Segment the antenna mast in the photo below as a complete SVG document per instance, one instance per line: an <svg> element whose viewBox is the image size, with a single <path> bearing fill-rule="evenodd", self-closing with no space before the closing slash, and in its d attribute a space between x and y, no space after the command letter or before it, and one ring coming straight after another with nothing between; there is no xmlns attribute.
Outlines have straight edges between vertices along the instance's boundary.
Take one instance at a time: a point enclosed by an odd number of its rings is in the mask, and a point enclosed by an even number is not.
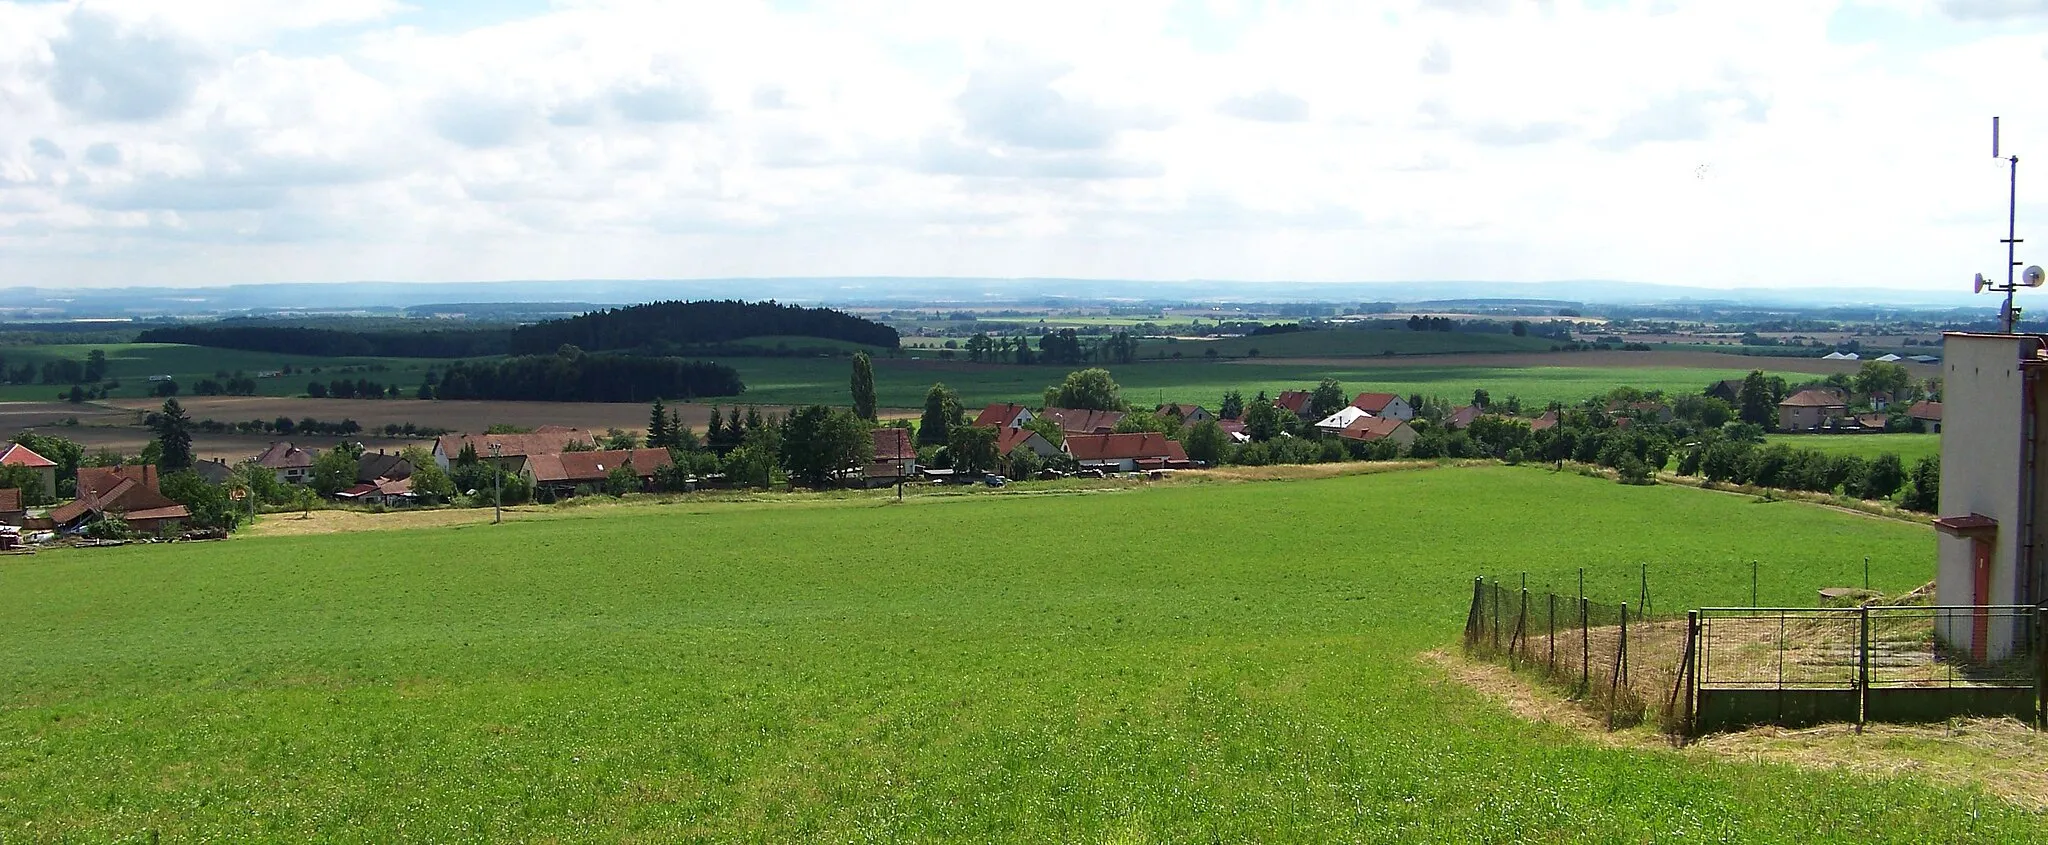
<svg viewBox="0 0 2048 845"><path fill-rule="evenodd" d="M2009 158L2010 180L2008 218L2008 236L2003 242L2008 246L2007 279L2005 290L2006 297L2002 316L2004 333L2010 334L2015 331L2017 320L2013 299L2016 287L2014 273L2019 264L2016 258L2016 245L2021 242L2016 235L2017 156L2012 154ZM1994 158L1998 157L1999 147L1998 133L1999 123L1998 118L1994 116Z"/></svg>

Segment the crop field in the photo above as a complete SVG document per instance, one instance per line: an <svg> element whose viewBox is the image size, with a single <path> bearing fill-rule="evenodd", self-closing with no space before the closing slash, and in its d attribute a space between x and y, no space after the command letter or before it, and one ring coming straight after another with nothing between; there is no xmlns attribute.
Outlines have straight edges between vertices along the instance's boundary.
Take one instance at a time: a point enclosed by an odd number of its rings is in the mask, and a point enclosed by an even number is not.
<svg viewBox="0 0 2048 845"><path fill-rule="evenodd" d="M1771 434L1766 436L1766 442L1773 444L1784 444L1797 448L1821 452L1832 455L1853 454L1869 459L1885 453L1896 454L1908 468L1923 458L1940 456L1940 434L1883 433L1877 434L1840 435L1814 434Z"/></svg>
<svg viewBox="0 0 2048 845"><path fill-rule="evenodd" d="M1764 559L1764 601L1809 604L1815 588L1857 580L1869 554L1875 586L1896 592L1928 580L1935 541L1928 528L1678 487L1633 488L1525 467L1396 472L1321 480L928 496L651 504L559 511L533 521L38 554L0 566L0 832L26 840L678 841L1924 841L2041 839L2041 819L1978 791L1915 780L1621 748L1520 719L1420 656L1456 640L1472 575L1532 571L1553 580L1588 565L1596 593L1634 595L1636 563L1650 562L1661 602L1704 603L1747 594L1749 559Z"/></svg>
<svg viewBox="0 0 2048 845"><path fill-rule="evenodd" d="M1339 379L1348 392L1380 391L1440 395L1460 403L1468 401L1474 389L1486 389L1495 400L1518 394L1526 406L1553 401L1576 402L1624 385L1677 393L1697 393L1719 379L1738 378L1756 367L1772 368L1774 361L1734 359L1727 366L1712 366L1730 358L1687 353L1672 366L1656 366L1657 353L1543 353L1539 355L1485 355L1469 363L1461 355L1383 362L1373 359L1290 361L1258 360L1149 362L1109 367L1131 403L1194 402L1213 409L1227 390L1240 390L1248 400L1258 392L1313 388L1323 377ZM1060 366L975 365L963 362L877 358L874 362L878 400L884 406L916 408L933 382L944 382L972 406L1011 401L1037 405L1045 387L1059 383L1071 368ZM770 404L848 401L849 365L844 359L725 359L738 370L748 388L743 401ZM1619 366L1614 362L1624 354L1649 366Z"/></svg>
<svg viewBox="0 0 2048 845"><path fill-rule="evenodd" d="M279 369L285 365L307 369L320 368L323 372L257 379L257 388L263 395L286 396L303 395L310 380L328 381L341 375L329 372L337 368L382 365L386 371L348 373L350 379L363 378L382 383L397 383L407 390L418 387L426 368L437 362L427 359L303 356L218 349L177 344L130 344L41 345L0 347L0 357L9 366L53 360L84 361L91 350L100 349L107 354L109 376L121 382L121 387L111 392L109 397L147 397L153 386L146 380L153 375L171 375L187 394L198 379L213 378L218 371L254 373ZM0 385L0 401L49 401L68 389L67 385Z"/></svg>
<svg viewBox="0 0 2048 845"><path fill-rule="evenodd" d="M1178 351L1183 357L1201 355L1213 348L1219 356L1250 356L1255 349L1259 358L1304 358L1518 352L1548 352L1558 341L1533 337L1518 337L1507 334L1423 332L1403 330L1343 330L1304 332L1165 344L1151 342L1145 352L1148 357L1163 351L1169 356Z"/></svg>

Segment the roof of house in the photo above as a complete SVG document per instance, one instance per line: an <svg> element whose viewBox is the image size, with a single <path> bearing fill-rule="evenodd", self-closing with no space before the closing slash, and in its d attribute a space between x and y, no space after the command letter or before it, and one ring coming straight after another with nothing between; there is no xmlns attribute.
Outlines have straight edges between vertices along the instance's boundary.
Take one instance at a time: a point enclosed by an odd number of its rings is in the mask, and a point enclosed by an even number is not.
<svg viewBox="0 0 2048 845"><path fill-rule="evenodd" d="M1888 353L1875 359L1876 360L1882 362L1894 362L1903 360L1902 356L1900 356L1894 353Z"/></svg>
<svg viewBox="0 0 2048 845"><path fill-rule="evenodd" d="M999 454L1007 455L1033 438L1037 437L1043 440L1043 436L1031 429L1025 428L1009 429L1005 428L998 432L998 441L997 446Z"/></svg>
<svg viewBox="0 0 2048 845"><path fill-rule="evenodd" d="M1290 411L1298 415L1304 413L1311 407L1313 400L1313 393L1306 391L1284 391L1272 402L1277 406Z"/></svg>
<svg viewBox="0 0 2048 845"><path fill-rule="evenodd" d="M460 453L464 445L473 445L478 457L490 457L490 447L494 444L499 446L499 456L510 457L561 454L568 444L574 442L595 443L595 439L585 430L558 426L544 426L531 433L522 434L443 435L436 440L435 453L453 458Z"/></svg>
<svg viewBox="0 0 2048 845"><path fill-rule="evenodd" d="M1710 386L1706 392L1710 394L1723 390L1732 395L1739 395L1745 379L1723 379Z"/></svg>
<svg viewBox="0 0 2048 845"><path fill-rule="evenodd" d="M1109 433L1125 417L1125 412L1048 407L1039 412L1040 417L1052 419L1058 423L1064 432L1078 434Z"/></svg>
<svg viewBox="0 0 2048 845"><path fill-rule="evenodd" d="M1937 401L1922 400L1914 403L1908 408L1907 415L1916 419L1940 421L1943 417L1942 403Z"/></svg>
<svg viewBox="0 0 2048 845"><path fill-rule="evenodd" d="M911 459L916 457L917 451L909 430L901 428L886 427L873 430L873 460L878 462Z"/></svg>
<svg viewBox="0 0 2048 845"><path fill-rule="evenodd" d="M1867 428L1886 428L1889 422L1889 415L1882 413L1867 413L1856 416L1856 422L1860 425Z"/></svg>
<svg viewBox="0 0 2048 845"><path fill-rule="evenodd" d="M1358 419L1370 415L1366 410L1351 406L1347 406L1314 423L1315 427L1323 429L1340 431L1349 426Z"/></svg>
<svg viewBox="0 0 2048 845"><path fill-rule="evenodd" d="M643 478L652 476L657 469L673 464L670 454L665 448L642 448L627 450L610 450L567 452L528 455L528 466L537 483L594 483L604 481L611 471L630 462L636 475Z"/></svg>
<svg viewBox="0 0 2048 845"><path fill-rule="evenodd" d="M378 478L395 479L405 479L412 475L414 468L401 454L381 452L365 453L358 457L355 479L361 483L374 482Z"/></svg>
<svg viewBox="0 0 2048 845"><path fill-rule="evenodd" d="M124 513L124 518L129 521L169 519L184 519L190 516L189 510L184 505L169 505L171 506L128 511Z"/></svg>
<svg viewBox="0 0 2048 845"><path fill-rule="evenodd" d="M1239 419L1218 419L1216 424L1227 433L1237 434L1243 432L1246 426L1245 420Z"/></svg>
<svg viewBox="0 0 2048 845"><path fill-rule="evenodd" d="M1359 419L1339 433L1340 437L1356 440L1367 441L1382 439L1391 436L1398 430L1408 426L1404 421L1385 417L1366 416Z"/></svg>
<svg viewBox="0 0 2048 845"><path fill-rule="evenodd" d="M0 453L0 465L36 467L57 467L56 463L20 444L16 443L10 445L4 453Z"/></svg>
<svg viewBox="0 0 2048 845"><path fill-rule="evenodd" d="M1806 389L1793 394L1778 404L1782 407L1846 407L1846 402L1840 397L1828 391L1817 389Z"/></svg>
<svg viewBox="0 0 2048 845"><path fill-rule="evenodd" d="M989 405L981 411L973 421L973 426L1007 427L1017 419L1021 414L1028 413L1028 407L1015 403L1000 403Z"/></svg>
<svg viewBox="0 0 2048 845"><path fill-rule="evenodd" d="M1400 398L1394 393L1379 393L1367 392L1358 394L1352 402L1351 406L1375 415L1383 413L1387 407Z"/></svg>
<svg viewBox="0 0 2048 845"><path fill-rule="evenodd" d="M412 486L410 478L394 479L380 477L368 482L359 483L348 489L337 493L337 497L356 498L374 493L383 496L412 496Z"/></svg>
<svg viewBox="0 0 2048 845"><path fill-rule="evenodd" d="M23 502L22 491L17 488L0 488L0 512L21 512L25 510Z"/></svg>
<svg viewBox="0 0 2048 845"><path fill-rule="evenodd" d="M202 459L194 463L193 470L205 480L214 484L220 484L225 482L232 476L233 470L224 460L216 459Z"/></svg>
<svg viewBox="0 0 2048 845"><path fill-rule="evenodd" d="M1473 405L1455 407L1452 413L1445 421L1446 430L1455 430L1467 427L1476 419L1485 413L1483 406Z"/></svg>
<svg viewBox="0 0 2048 845"><path fill-rule="evenodd" d="M1553 410L1544 413L1530 422L1531 432L1542 431L1554 427L1559 423L1559 415L1557 411Z"/></svg>
<svg viewBox="0 0 2048 845"><path fill-rule="evenodd" d="M1184 420L1193 416L1206 415L1207 412L1198 405L1178 403L1167 403L1157 407L1154 412L1160 415L1174 417Z"/></svg>
<svg viewBox="0 0 2048 845"><path fill-rule="evenodd" d="M89 513L101 513L111 508L126 512L131 519L161 518L144 515L152 512L176 509L180 516L187 515L182 505L162 495L158 488L156 467L146 464L139 466L104 467L80 467L77 476L78 499L49 511L50 518L59 525L71 522Z"/></svg>
<svg viewBox="0 0 2048 845"><path fill-rule="evenodd" d="M280 441L271 443L269 447L255 459L258 464L270 470L311 467L316 459L312 453L297 447L289 442Z"/></svg>
<svg viewBox="0 0 2048 845"><path fill-rule="evenodd" d="M1067 449L1078 462L1156 459L1175 461L1186 461L1187 457L1181 445L1159 433L1142 432L1119 434L1078 434L1066 438Z"/></svg>

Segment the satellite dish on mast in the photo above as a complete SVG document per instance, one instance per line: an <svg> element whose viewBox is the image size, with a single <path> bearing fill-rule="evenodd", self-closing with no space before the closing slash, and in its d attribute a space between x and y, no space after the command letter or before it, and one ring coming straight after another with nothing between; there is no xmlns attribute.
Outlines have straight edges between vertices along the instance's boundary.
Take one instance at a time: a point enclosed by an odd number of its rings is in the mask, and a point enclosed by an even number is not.
<svg viewBox="0 0 2048 845"><path fill-rule="evenodd" d="M2038 265L2026 267L2023 272L2022 279L2024 284L2029 287L2041 287L2048 279L2048 272Z"/></svg>
<svg viewBox="0 0 2048 845"><path fill-rule="evenodd" d="M1981 273L1975 275L1973 287L1973 293L1980 293L1990 284Z"/></svg>

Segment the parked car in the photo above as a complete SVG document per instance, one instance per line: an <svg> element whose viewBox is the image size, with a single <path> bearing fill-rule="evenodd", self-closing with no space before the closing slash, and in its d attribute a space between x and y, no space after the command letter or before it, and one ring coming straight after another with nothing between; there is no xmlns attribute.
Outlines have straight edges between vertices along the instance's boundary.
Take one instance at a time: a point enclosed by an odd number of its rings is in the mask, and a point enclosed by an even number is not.
<svg viewBox="0 0 2048 845"><path fill-rule="evenodd" d="M1002 475L989 474L984 477L984 482L988 487L995 488L999 488L1004 486L1008 483L1008 479Z"/></svg>

